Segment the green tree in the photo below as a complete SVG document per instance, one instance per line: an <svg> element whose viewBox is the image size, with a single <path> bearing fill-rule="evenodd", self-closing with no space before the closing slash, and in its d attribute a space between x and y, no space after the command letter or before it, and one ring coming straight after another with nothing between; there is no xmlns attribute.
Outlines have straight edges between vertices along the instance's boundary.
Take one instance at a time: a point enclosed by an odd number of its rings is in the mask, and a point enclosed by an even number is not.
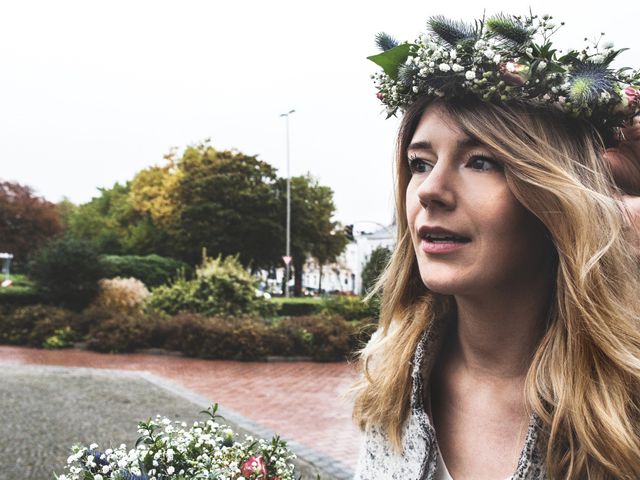
<svg viewBox="0 0 640 480"><path fill-rule="evenodd" d="M333 201L333 191L329 187L321 185L310 174L291 178L291 251L293 258L293 264L295 283L294 291L295 295L300 295L304 261L308 255L316 258L320 266L335 260L344 250L347 240L343 230L338 223L332 220L335 210L335 205ZM286 217L286 179L279 179L278 186L281 201L280 205L283 224ZM284 252L284 241L281 242L280 252Z"/></svg>
<svg viewBox="0 0 640 480"><path fill-rule="evenodd" d="M74 209L69 211L67 219L67 232L70 236L91 242L100 253L113 254L125 254L144 255L154 253L164 253L169 249L166 245L168 241L164 232L155 225L151 217L143 212L139 212L134 206L131 193L131 181L123 185L116 183L112 188L100 188L100 195Z"/></svg>
<svg viewBox="0 0 640 480"><path fill-rule="evenodd" d="M160 228L166 228L174 216L176 204L171 200L179 179L183 176L177 166L175 149L171 151L164 156L166 164L162 166L152 166L137 173L131 183L131 188L130 192L132 205L136 211L144 215Z"/></svg>
<svg viewBox="0 0 640 480"><path fill-rule="evenodd" d="M387 247L380 246L372 251L362 271L362 294L365 295L369 293L386 267L391 257L392 252Z"/></svg>
<svg viewBox="0 0 640 480"><path fill-rule="evenodd" d="M41 197L36 196L33 190L29 187L18 183L5 181L0 183L0 251L14 254L14 266L19 266L25 262L28 256L51 238L59 234L62 230L62 224L56 209L55 205Z"/></svg>
<svg viewBox="0 0 640 480"><path fill-rule="evenodd" d="M66 197L65 197L56 204L56 209L64 230L67 232L70 220L77 211L79 207Z"/></svg>
<svg viewBox="0 0 640 480"><path fill-rule="evenodd" d="M267 268L275 264L282 251L280 239L284 239L284 224L278 217L278 200L275 185L277 177L275 169L267 163L237 151L217 151L207 142L187 148L177 165L176 180L169 195L172 205L168 223L171 235L181 258L193 265L198 261L204 247L209 255L218 256L238 255L241 263L254 269Z"/></svg>

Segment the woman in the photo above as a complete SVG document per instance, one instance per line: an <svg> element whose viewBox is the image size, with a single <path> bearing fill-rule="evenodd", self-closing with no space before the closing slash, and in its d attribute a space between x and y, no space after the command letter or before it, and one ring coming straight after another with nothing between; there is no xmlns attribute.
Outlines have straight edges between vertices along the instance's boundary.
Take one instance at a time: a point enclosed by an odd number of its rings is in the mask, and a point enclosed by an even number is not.
<svg viewBox="0 0 640 480"><path fill-rule="evenodd" d="M413 44L396 44L387 36L378 37L384 53L372 59L386 70L378 79L379 95L390 114L404 110L397 148L397 245L389 266L377 286L383 293L380 328L362 354L363 378L357 386L354 416L366 432L356 479L367 479L636 479L640 478L640 330L639 273L628 216L604 154L604 146L616 145L607 155L618 178L635 187L624 172L636 147L628 144L640 128L630 123L638 110L636 89L617 85L637 81L640 77L612 74L608 64L619 52L609 48L557 58L547 38L552 18L496 16L476 29L438 17L429 20L430 32ZM579 92L586 79L606 80ZM534 36L543 32L542 44Z"/></svg>

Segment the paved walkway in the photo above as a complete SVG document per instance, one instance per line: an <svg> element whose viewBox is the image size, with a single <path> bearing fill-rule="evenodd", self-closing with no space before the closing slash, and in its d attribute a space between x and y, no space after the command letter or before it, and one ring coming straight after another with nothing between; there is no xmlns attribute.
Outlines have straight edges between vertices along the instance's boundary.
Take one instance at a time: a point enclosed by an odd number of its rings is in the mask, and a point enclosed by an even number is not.
<svg viewBox="0 0 640 480"><path fill-rule="evenodd" d="M354 471L361 436L351 420L351 402L345 394L357 375L352 366L343 363L285 362L259 363L255 362L214 361L162 355L136 354L102 354L80 350L51 351L18 347L0 346L0 364L43 365L113 369L146 372L166 379L221 405L261 426L278 433L284 438L320 454L321 460L333 459L341 471ZM163 412L149 412L150 415Z"/></svg>

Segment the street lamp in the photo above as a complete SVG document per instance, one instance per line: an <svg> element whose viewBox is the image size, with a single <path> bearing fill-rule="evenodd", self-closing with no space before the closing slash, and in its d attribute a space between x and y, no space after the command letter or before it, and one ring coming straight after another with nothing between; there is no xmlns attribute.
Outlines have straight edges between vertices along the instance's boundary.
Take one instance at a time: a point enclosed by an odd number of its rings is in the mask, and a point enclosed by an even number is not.
<svg viewBox="0 0 640 480"><path fill-rule="evenodd" d="M289 121L289 116L296 111L292 109L289 112L281 114L280 117L286 117L286 157L287 179L287 185L286 204L287 208L286 213L286 253L284 259L286 265L285 284L285 295L288 299L289 295L290 266L292 259L290 249L290 234L291 212L290 190L291 186L290 165L290 144Z"/></svg>

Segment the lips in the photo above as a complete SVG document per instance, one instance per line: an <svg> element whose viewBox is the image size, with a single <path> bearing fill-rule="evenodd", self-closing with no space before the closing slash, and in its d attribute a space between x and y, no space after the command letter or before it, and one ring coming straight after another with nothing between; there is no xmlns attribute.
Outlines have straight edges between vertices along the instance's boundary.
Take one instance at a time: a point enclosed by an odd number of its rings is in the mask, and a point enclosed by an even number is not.
<svg viewBox="0 0 640 480"><path fill-rule="evenodd" d="M471 241L470 238L453 231L441 227L431 226L423 226L418 229L418 234L420 238L428 242L437 243L467 243Z"/></svg>
<svg viewBox="0 0 640 480"><path fill-rule="evenodd" d="M421 247L422 251L428 254L443 254L452 253L465 247L472 239L457 232L440 227L430 226L423 226L418 229L418 234L421 240Z"/></svg>

